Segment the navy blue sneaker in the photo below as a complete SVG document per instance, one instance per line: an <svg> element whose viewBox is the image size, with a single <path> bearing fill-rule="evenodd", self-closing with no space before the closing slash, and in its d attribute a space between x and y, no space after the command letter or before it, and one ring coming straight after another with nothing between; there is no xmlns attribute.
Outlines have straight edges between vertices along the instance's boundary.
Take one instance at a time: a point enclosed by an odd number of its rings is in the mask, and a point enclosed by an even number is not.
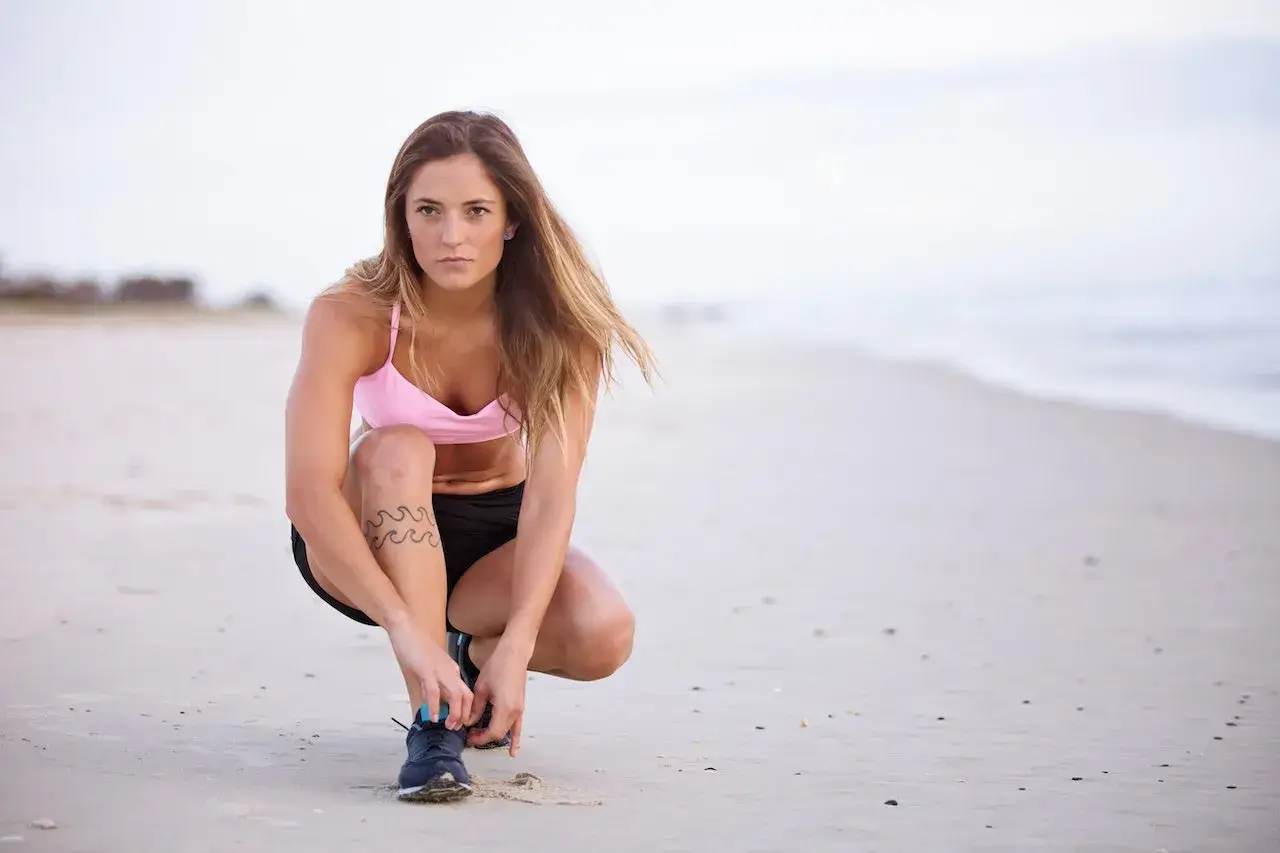
<svg viewBox="0 0 1280 853"><path fill-rule="evenodd" d="M407 757L398 776L398 800L414 802L449 802L465 798L472 793L470 776L461 759L462 752L466 745L466 729L450 730L442 722L432 723L427 720L425 707L420 709L406 735ZM442 707L440 715L444 716L448 713Z"/></svg>
<svg viewBox="0 0 1280 853"><path fill-rule="evenodd" d="M469 655L470 635L457 632L448 632L448 652L458 664L462 677L467 686L474 691L476 682L479 677L479 670L471 661ZM486 704L485 710L472 728L480 732L489 726L491 720L492 704ZM508 748L511 742L508 734L498 741L473 747L482 750Z"/></svg>

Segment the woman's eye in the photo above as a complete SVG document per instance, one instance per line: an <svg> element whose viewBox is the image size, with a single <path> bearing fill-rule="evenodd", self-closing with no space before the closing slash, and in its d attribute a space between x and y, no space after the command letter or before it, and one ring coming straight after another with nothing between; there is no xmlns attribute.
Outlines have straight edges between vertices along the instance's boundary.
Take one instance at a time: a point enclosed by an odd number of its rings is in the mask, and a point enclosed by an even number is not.
<svg viewBox="0 0 1280 853"><path fill-rule="evenodd" d="M472 210L473 215L479 215L484 214L489 212L487 208L481 207L474 207L470 210Z"/></svg>
<svg viewBox="0 0 1280 853"><path fill-rule="evenodd" d="M425 215L428 215L434 211L434 207L427 205L422 205L417 208L418 213Z"/></svg>

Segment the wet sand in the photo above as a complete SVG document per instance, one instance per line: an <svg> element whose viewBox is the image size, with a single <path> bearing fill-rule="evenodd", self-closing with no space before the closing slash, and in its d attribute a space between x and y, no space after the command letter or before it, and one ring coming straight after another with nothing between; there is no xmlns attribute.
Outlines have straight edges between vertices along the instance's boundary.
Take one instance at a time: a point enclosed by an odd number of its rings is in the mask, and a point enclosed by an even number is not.
<svg viewBox="0 0 1280 853"><path fill-rule="evenodd" d="M575 538L615 574L640 622L633 660L608 682L581 685L533 675L522 756L468 752L481 795L449 807L400 805L389 793L403 754L404 688L382 635L335 614L306 589L290 559L282 506L283 397L298 349L296 322L270 317L231 322L9 318L0 324L0 524L5 594L0 599L0 836L17 851L391 850L419 843L456 850L1276 851L1280 837L1280 445L1153 416L1107 412L1020 397L931 367L882 363L845 350L655 337L666 379L651 395L632 376L602 410L584 478Z"/></svg>

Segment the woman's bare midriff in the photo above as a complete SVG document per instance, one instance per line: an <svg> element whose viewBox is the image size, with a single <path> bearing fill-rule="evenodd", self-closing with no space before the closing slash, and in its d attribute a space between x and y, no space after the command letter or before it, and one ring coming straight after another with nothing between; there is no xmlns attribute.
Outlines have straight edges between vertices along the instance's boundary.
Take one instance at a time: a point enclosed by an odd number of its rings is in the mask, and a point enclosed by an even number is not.
<svg viewBox="0 0 1280 853"><path fill-rule="evenodd" d="M514 436L476 444L436 446L436 468L433 484L433 493L463 495L478 494L510 487L522 482L526 477L523 448Z"/></svg>

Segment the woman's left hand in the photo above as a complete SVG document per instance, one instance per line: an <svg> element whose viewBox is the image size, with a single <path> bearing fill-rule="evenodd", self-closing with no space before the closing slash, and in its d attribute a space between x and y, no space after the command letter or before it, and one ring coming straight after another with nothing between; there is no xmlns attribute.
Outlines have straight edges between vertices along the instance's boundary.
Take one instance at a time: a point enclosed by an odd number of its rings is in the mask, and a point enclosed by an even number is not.
<svg viewBox="0 0 1280 853"><path fill-rule="evenodd" d="M487 704L493 704L489 727L483 730L472 730L467 738L471 746L500 741L504 735L510 735L509 755L514 758L519 750L525 702L528 657L513 647L500 641L482 668L475 686L470 724L479 719Z"/></svg>

